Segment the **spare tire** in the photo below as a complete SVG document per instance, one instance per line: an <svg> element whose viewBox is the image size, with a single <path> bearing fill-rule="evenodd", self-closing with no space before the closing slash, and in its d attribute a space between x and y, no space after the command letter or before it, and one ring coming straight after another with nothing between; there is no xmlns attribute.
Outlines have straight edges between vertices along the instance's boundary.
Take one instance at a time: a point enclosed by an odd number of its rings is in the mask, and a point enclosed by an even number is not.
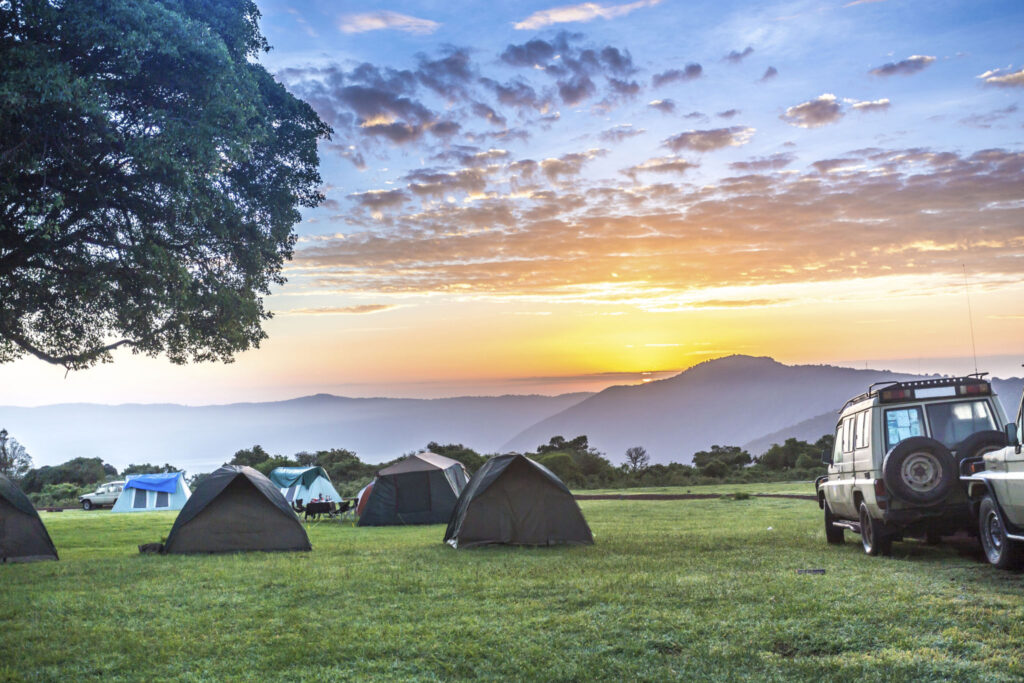
<svg viewBox="0 0 1024 683"><path fill-rule="evenodd" d="M987 430L973 433L954 447L957 462L966 458L978 457L990 452L1006 447L1008 443L1005 433L994 430Z"/></svg>
<svg viewBox="0 0 1024 683"><path fill-rule="evenodd" d="M883 460L882 469L883 479L887 488L893 495L907 503L916 504L930 504L939 502L950 492L957 478L956 463L950 451L939 441L925 437L911 437L900 442L889 451Z"/></svg>

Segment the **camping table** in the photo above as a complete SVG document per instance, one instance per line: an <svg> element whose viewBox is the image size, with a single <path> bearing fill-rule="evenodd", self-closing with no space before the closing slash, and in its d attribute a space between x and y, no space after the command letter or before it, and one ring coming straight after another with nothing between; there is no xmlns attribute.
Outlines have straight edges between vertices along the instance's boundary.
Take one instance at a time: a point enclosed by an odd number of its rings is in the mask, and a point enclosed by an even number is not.
<svg viewBox="0 0 1024 683"><path fill-rule="evenodd" d="M332 503L328 502L311 502L306 504L305 509L307 515L319 517L319 515L324 514L331 515L333 512L332 507Z"/></svg>

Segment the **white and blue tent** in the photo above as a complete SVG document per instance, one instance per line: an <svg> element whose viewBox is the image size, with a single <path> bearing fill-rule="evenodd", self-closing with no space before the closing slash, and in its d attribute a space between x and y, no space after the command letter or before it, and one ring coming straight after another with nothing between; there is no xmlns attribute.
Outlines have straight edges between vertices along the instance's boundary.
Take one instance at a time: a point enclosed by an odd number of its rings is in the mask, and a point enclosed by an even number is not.
<svg viewBox="0 0 1024 683"><path fill-rule="evenodd" d="M128 475L125 485L112 510L114 512L132 512L174 510L181 510L192 494L185 481L183 472Z"/></svg>
<svg viewBox="0 0 1024 683"><path fill-rule="evenodd" d="M337 503L341 502L342 498L332 484L326 472L323 467L314 466L312 467L279 467L271 471L269 478L279 489L289 503L294 503L300 500L305 504L321 495L324 499Z"/></svg>

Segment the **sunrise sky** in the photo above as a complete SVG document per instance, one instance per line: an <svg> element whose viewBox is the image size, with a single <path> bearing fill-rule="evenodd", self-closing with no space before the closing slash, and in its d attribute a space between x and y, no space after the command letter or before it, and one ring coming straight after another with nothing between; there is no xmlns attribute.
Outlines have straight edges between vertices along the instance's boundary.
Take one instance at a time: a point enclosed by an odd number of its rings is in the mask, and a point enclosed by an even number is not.
<svg viewBox="0 0 1024 683"><path fill-rule="evenodd" d="M1006 377L1024 370L1024 2L886 0L759 2L671 0L561 4L546 2L260 2L263 30L274 48L262 61L294 94L307 100L336 131L320 149L327 202L305 213L287 283L270 298L269 340L231 365L172 366L165 360L118 355L113 365L70 374L32 359L0 367L5 404L32 405L73 401L209 403L287 398L312 393L425 397L492 393L562 393L660 377L730 352L772 356L785 363L823 363L959 373L973 371L966 278L980 368Z"/></svg>

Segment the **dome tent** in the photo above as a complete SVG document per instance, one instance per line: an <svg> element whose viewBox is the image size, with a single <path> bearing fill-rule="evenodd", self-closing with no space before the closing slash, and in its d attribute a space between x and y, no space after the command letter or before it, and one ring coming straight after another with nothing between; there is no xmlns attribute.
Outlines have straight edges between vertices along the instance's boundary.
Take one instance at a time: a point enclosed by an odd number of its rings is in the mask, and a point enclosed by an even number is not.
<svg viewBox="0 0 1024 683"><path fill-rule="evenodd" d="M276 468L270 472L269 478L279 489L289 503L293 503L300 500L307 503L321 495L327 499L338 503L343 499L332 484L324 468L317 466L310 467L282 467Z"/></svg>
<svg viewBox="0 0 1024 683"><path fill-rule="evenodd" d="M51 539L38 513L28 498L9 478L0 473L0 563L27 562L59 559Z"/></svg>
<svg viewBox="0 0 1024 683"><path fill-rule="evenodd" d="M199 485L177 517L165 544L164 553L210 553L252 551L287 551L312 550L305 530L283 495L267 477L250 467L225 465L212 473Z"/></svg>
<svg viewBox="0 0 1024 683"><path fill-rule="evenodd" d="M378 472L376 477L359 502L360 514L358 526L373 526L446 523L468 479L464 466L459 461L429 452L422 452L408 457Z"/></svg>
<svg viewBox="0 0 1024 683"><path fill-rule="evenodd" d="M125 485L113 507L111 512L134 512L172 510L181 510L192 494L184 479L184 472L128 475Z"/></svg>
<svg viewBox="0 0 1024 683"><path fill-rule="evenodd" d="M456 549L489 544L540 545L572 544L593 545L593 537L578 505L568 488L553 472L519 453L492 457L475 474L461 495L447 527L444 541Z"/></svg>

